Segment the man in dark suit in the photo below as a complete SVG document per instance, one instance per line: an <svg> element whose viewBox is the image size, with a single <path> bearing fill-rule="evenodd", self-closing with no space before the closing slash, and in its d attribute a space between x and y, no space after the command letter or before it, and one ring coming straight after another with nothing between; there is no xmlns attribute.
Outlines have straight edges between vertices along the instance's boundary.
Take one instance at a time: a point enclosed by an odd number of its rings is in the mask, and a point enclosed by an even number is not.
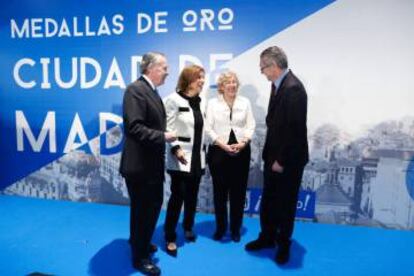
<svg viewBox="0 0 414 276"><path fill-rule="evenodd" d="M125 179L130 199L130 241L132 252L133 264L135 268L148 275L160 275L160 270L152 261L149 255L157 250L156 246L151 244L152 237L160 211L163 199L164 164L165 142L175 141L175 134L166 131L166 116L163 104L156 88L163 84L168 74L168 67L166 58L162 53L149 52L143 56L140 67L142 75L139 79L128 86L125 92L123 102L123 113L125 138L120 165L120 172Z"/></svg>
<svg viewBox="0 0 414 276"><path fill-rule="evenodd" d="M267 116L266 118L267 132L263 153L264 167L264 185L262 194L260 214L261 232L257 239L245 245L246 251L252 251L274 247L278 244L278 250L275 256L275 261L279 264L284 264L288 262L290 255L291 238L293 231L298 195L304 168L308 160L307 121L307 95L304 87L300 80L288 69L287 57L281 48L275 46L268 48L261 53L260 60L260 70L272 84Z"/></svg>

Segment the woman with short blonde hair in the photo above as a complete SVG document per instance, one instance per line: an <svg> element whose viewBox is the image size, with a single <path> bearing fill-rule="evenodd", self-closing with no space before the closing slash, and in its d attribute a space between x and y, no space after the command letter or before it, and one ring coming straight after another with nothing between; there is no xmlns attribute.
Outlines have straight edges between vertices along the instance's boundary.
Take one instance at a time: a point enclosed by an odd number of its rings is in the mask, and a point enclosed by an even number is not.
<svg viewBox="0 0 414 276"><path fill-rule="evenodd" d="M233 72L229 71L221 74L218 79L218 83L217 87L219 95L209 101L206 114L206 132L211 141L208 153L208 162L213 182L213 189L216 225L216 230L213 236L214 240L221 240L226 232L228 223L227 212L227 202L230 201L230 228L232 241L240 242L240 231L242 224L244 206L250 163L250 157L251 153L250 144L255 128L255 122L250 102L247 98L238 95L238 91L240 84L237 75Z"/></svg>
<svg viewBox="0 0 414 276"><path fill-rule="evenodd" d="M224 84L229 82L232 79L234 79L237 84L237 90L240 85L240 83L237 76L234 72L230 71L226 71L228 72L222 72L224 73L220 74L217 80L217 89L220 94L223 94Z"/></svg>

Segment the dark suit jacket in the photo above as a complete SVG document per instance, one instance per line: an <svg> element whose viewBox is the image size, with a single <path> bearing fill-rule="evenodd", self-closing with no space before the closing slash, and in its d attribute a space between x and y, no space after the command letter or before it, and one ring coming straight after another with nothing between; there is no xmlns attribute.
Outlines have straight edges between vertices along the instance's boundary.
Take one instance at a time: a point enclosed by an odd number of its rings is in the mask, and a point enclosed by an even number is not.
<svg viewBox="0 0 414 276"><path fill-rule="evenodd" d="M263 155L264 165L271 166L276 159L281 166L304 166L308 161L308 152L307 129L306 123L307 119L307 95L304 87L300 80L290 71L282 81L276 95L270 99L267 117L266 116L267 132Z"/></svg>
<svg viewBox="0 0 414 276"><path fill-rule="evenodd" d="M153 90L148 82L142 76L139 79L128 86L124 94L123 105L123 114L125 139L122 154L120 168L120 173L124 176L132 176L136 175L156 177L164 177L164 172L165 142L164 133L166 129L166 116L164 107L161 99L157 93Z"/></svg>

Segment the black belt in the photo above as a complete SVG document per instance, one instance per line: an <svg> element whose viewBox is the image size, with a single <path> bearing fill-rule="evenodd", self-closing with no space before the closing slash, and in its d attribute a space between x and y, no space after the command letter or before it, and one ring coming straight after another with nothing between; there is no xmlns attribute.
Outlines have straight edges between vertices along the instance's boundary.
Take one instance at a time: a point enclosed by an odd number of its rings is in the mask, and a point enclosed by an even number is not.
<svg viewBox="0 0 414 276"><path fill-rule="evenodd" d="M187 143L191 142L191 138L187 137L179 137L181 136L177 137L177 140L181 142L187 142Z"/></svg>

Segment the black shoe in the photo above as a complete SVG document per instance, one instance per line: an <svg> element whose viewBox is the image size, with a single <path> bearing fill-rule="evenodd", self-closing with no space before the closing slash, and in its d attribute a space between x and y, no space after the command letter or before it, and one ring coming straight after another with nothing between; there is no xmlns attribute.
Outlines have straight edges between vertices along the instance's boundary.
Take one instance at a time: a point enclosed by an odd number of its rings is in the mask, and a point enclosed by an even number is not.
<svg viewBox="0 0 414 276"><path fill-rule="evenodd" d="M194 232L190 230L191 231L185 231L184 234L185 239L190 242L195 242L197 238L197 237L194 233Z"/></svg>
<svg viewBox="0 0 414 276"><path fill-rule="evenodd" d="M157 276L161 274L161 270L149 259L142 259L134 263L134 268L135 268L145 275L152 275Z"/></svg>
<svg viewBox="0 0 414 276"><path fill-rule="evenodd" d="M235 242L240 242L240 234L238 233L232 233L231 235L231 239Z"/></svg>
<svg viewBox="0 0 414 276"><path fill-rule="evenodd" d="M225 233L219 232L216 231L213 236L213 240L218 241L219 241L223 238L224 234Z"/></svg>
<svg viewBox="0 0 414 276"><path fill-rule="evenodd" d="M150 254L153 254L158 251L158 247L154 244L150 244L149 251Z"/></svg>
<svg viewBox="0 0 414 276"><path fill-rule="evenodd" d="M273 248L275 247L275 243L274 241L270 241L259 238L255 240L250 242L245 245L245 250L248 251L255 251L267 248Z"/></svg>
<svg viewBox="0 0 414 276"><path fill-rule="evenodd" d="M280 265L286 264L289 260L290 256L290 247L288 246L280 246L275 256L275 262Z"/></svg>
<svg viewBox="0 0 414 276"><path fill-rule="evenodd" d="M173 242L167 242L166 245L166 253L171 256L174 257L176 257L178 253L178 249L176 244ZM170 249L168 245L170 244L175 244L175 249Z"/></svg>

